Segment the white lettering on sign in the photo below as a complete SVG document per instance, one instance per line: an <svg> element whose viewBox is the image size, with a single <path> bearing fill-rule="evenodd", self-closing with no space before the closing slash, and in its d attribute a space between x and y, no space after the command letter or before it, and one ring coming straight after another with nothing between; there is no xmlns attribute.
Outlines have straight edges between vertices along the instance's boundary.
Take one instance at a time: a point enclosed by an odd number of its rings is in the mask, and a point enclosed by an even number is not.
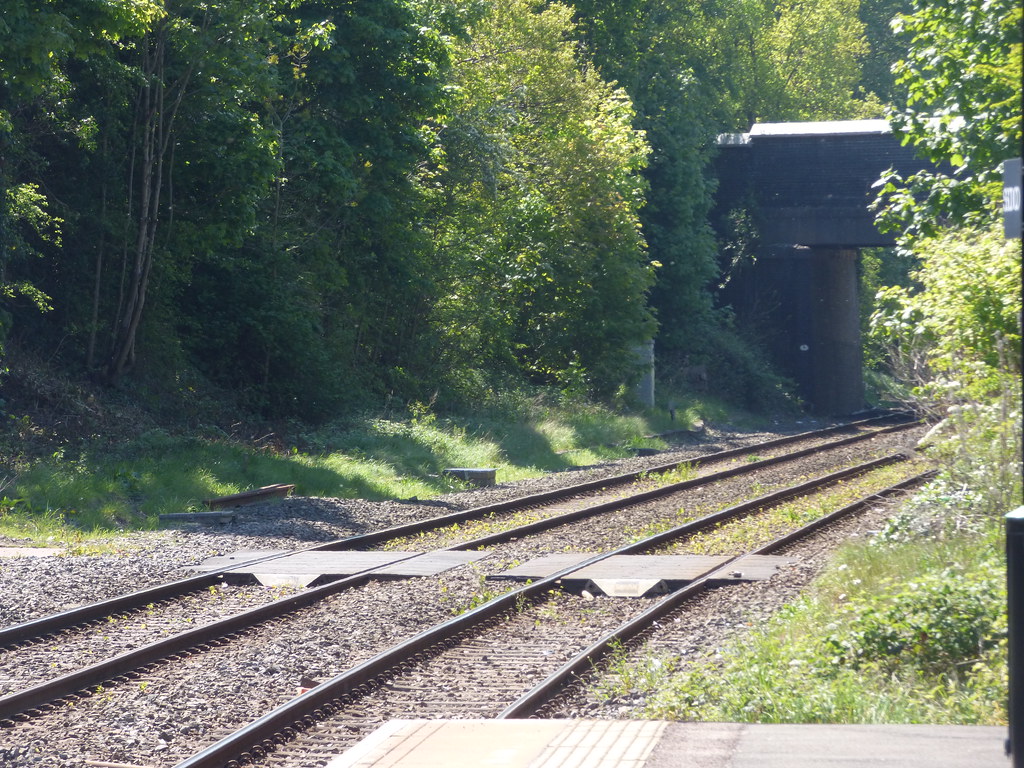
<svg viewBox="0 0 1024 768"><path fill-rule="evenodd" d="M1013 158L1004 161L1003 166L1004 183L1003 188L1003 210L1004 234L1009 239L1020 239L1022 234L1021 192L1022 184L1022 158Z"/></svg>
<svg viewBox="0 0 1024 768"><path fill-rule="evenodd" d="M1021 187L1006 187L1003 191L1003 210L1007 213L1013 213L1021 210Z"/></svg>

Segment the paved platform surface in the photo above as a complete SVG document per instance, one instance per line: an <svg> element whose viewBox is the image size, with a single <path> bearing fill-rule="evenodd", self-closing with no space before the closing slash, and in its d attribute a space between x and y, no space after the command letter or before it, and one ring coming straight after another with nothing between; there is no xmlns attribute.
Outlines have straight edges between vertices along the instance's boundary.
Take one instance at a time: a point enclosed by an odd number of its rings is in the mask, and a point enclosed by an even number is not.
<svg viewBox="0 0 1024 768"><path fill-rule="evenodd" d="M907 725L751 725L724 723L672 723L660 721L528 720L397 720L387 723L344 754L328 763L328 768L852 768L856 766L891 766L895 768L1008 768L1010 762L1003 751L1006 727Z"/></svg>

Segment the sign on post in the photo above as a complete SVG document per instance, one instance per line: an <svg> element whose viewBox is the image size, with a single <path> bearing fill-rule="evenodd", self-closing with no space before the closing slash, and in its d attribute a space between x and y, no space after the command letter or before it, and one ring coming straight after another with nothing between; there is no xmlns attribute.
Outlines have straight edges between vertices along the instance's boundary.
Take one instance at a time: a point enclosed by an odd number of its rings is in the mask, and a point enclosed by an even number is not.
<svg viewBox="0 0 1024 768"><path fill-rule="evenodd" d="M1022 235L1022 209L1021 198L1022 176L1022 158L1016 158L1004 161L1003 166L1004 183L1003 194L1004 232L1007 239L1020 239Z"/></svg>

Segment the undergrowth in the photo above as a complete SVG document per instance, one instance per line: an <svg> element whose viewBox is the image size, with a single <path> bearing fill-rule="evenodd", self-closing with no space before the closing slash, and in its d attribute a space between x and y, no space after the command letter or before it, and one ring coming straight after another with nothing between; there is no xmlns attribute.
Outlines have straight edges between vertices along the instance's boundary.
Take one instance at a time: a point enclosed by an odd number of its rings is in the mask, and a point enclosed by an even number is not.
<svg viewBox="0 0 1024 768"><path fill-rule="evenodd" d="M989 539L961 538L936 547L920 543L892 545L881 540L849 548L813 591L782 610L766 626L712 656L684 666L676 659L640 659L628 681L642 684L647 701L643 716L670 719L781 723L913 723L1006 724L1006 611L1004 563ZM918 557L936 564L908 581L901 569ZM863 569L865 558L880 568ZM660 673L652 679L649 672L654 667ZM898 563L883 567L887 559Z"/></svg>
<svg viewBox="0 0 1024 768"><path fill-rule="evenodd" d="M812 588L764 624L753 627L724 647L696 660L657 652L630 654L620 650L594 691L598 697L644 701L636 716L690 720L785 723L921 723L1005 725L1007 718L1007 627L1004 516L1022 503L1020 386L1003 387L996 397L983 402L955 404L927 442L941 469L940 474L900 508L870 540L844 546Z"/></svg>
<svg viewBox="0 0 1024 768"><path fill-rule="evenodd" d="M158 525L159 514L206 509L203 500L277 483L295 484L295 495L369 499L425 499L470 487L444 473L447 467L496 467L500 483L628 456L639 446L666 447L666 443L648 436L673 424L665 411L626 413L593 404L540 397L519 402L516 410L491 410L474 419L434 414L430 404L413 403L405 414L347 421L314 429L297 427L256 440L246 440L213 428L187 432L155 427L115 441L97 436L55 441L55 450L35 455L7 452L0 464L0 536L37 542L84 546L84 540ZM17 424L19 440L32 436L27 418Z"/></svg>

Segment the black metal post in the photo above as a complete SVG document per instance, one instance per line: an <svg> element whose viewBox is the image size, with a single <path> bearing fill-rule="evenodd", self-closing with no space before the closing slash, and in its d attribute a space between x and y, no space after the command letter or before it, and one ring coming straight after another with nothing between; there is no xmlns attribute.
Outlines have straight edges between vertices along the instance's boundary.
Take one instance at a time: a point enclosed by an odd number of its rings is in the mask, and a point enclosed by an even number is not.
<svg viewBox="0 0 1024 768"><path fill-rule="evenodd" d="M1020 507L1006 516L1007 584L1008 597L1009 702L1009 733L1006 750L1011 757L1012 768L1024 768L1024 507Z"/></svg>

